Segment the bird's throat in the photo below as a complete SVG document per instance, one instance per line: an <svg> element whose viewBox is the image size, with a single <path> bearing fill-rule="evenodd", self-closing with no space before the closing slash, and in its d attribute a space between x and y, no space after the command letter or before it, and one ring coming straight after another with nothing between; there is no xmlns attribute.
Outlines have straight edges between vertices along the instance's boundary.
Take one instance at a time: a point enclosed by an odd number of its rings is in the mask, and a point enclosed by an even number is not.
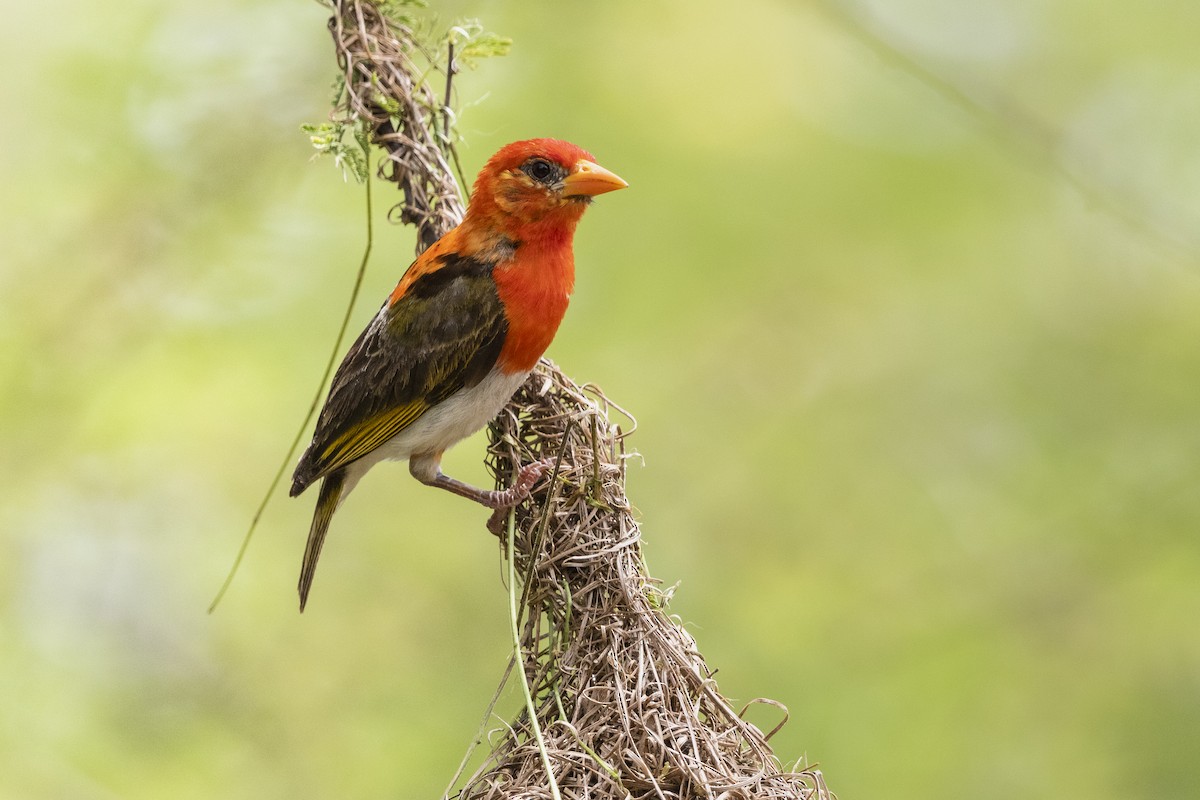
<svg viewBox="0 0 1200 800"><path fill-rule="evenodd" d="M506 373L531 370L549 346L567 309L574 282L574 267L571 243L571 230L560 236L541 237L519 243L513 258L496 266L493 274L499 296L505 308L508 324L508 331L497 364Z"/></svg>

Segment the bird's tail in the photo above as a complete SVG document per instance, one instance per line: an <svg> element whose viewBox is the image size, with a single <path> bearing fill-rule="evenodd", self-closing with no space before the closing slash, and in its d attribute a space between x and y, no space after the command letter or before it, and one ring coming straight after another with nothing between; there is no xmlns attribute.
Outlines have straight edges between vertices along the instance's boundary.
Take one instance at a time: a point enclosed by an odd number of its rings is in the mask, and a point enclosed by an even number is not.
<svg viewBox="0 0 1200 800"><path fill-rule="evenodd" d="M304 554L298 587L300 600L300 611L304 610L313 579L318 559L333 515L343 494L346 478L345 469L339 469L325 477L322 482L310 529Z"/></svg>

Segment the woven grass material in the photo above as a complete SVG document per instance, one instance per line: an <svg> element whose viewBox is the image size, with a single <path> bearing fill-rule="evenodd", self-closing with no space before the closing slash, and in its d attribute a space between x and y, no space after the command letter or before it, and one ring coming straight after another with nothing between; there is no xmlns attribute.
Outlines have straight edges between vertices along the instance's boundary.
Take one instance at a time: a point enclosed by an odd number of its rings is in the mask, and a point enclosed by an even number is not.
<svg viewBox="0 0 1200 800"><path fill-rule="evenodd" d="M612 416L629 417L594 387L579 387L551 362L543 360L493 424L488 463L501 488L509 484L517 465L548 457L556 463L552 478L540 481L530 498L514 509L516 569L520 577L521 656L551 766L562 798L829 798L819 771L785 772L762 732L743 718L720 693L693 637L666 610L668 596L648 574L641 551L640 532L625 493L626 436ZM466 782L461 798L550 798L545 767L523 712L493 745L489 760Z"/></svg>
<svg viewBox="0 0 1200 800"><path fill-rule="evenodd" d="M457 158L449 125L438 126L439 115L448 114L447 97L438 97L429 80L438 75L444 80L447 67L440 71L408 25L384 14L375 3L358 0L328 0L333 15L328 23L346 88L331 116L343 120L356 117L367 123L373 143L389 152L379 171L382 178L397 183L405 198L392 212L396 220L417 227L416 251L418 255L461 221L465 210L451 164Z"/></svg>

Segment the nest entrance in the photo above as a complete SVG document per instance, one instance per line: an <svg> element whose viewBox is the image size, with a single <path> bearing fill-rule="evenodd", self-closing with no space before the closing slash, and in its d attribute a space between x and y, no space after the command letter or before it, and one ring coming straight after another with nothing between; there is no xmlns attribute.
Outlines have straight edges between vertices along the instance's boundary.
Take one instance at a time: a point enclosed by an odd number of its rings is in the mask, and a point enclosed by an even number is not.
<svg viewBox="0 0 1200 800"><path fill-rule="evenodd" d="M519 609L522 668L531 691L544 749L563 798L828 798L819 770L788 772L781 767L762 732L740 716L720 693L693 637L665 611L668 597L647 573L640 546L640 532L625 495L626 435L609 415L622 412L593 387L582 388L544 359L492 426L489 465L500 486L507 485L518 466L545 457L555 462L553 479L541 481L531 497L514 510L515 567L522 580ZM460 798L549 798L547 770L527 713L521 713L462 791Z"/></svg>

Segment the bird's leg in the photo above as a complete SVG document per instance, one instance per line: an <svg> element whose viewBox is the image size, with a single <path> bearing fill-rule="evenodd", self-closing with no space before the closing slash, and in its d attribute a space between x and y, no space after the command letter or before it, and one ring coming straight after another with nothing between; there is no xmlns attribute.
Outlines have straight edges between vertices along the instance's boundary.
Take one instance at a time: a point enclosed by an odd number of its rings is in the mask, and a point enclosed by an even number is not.
<svg viewBox="0 0 1200 800"><path fill-rule="evenodd" d="M440 468L441 453L431 455L414 455L409 462L410 472L418 480L427 485L443 489L472 500L495 511L488 523L488 528L494 533L501 527L504 513L510 508L528 497L533 486L542 475L552 467L552 461L545 459L522 466L514 484L506 490L484 490L445 475Z"/></svg>

